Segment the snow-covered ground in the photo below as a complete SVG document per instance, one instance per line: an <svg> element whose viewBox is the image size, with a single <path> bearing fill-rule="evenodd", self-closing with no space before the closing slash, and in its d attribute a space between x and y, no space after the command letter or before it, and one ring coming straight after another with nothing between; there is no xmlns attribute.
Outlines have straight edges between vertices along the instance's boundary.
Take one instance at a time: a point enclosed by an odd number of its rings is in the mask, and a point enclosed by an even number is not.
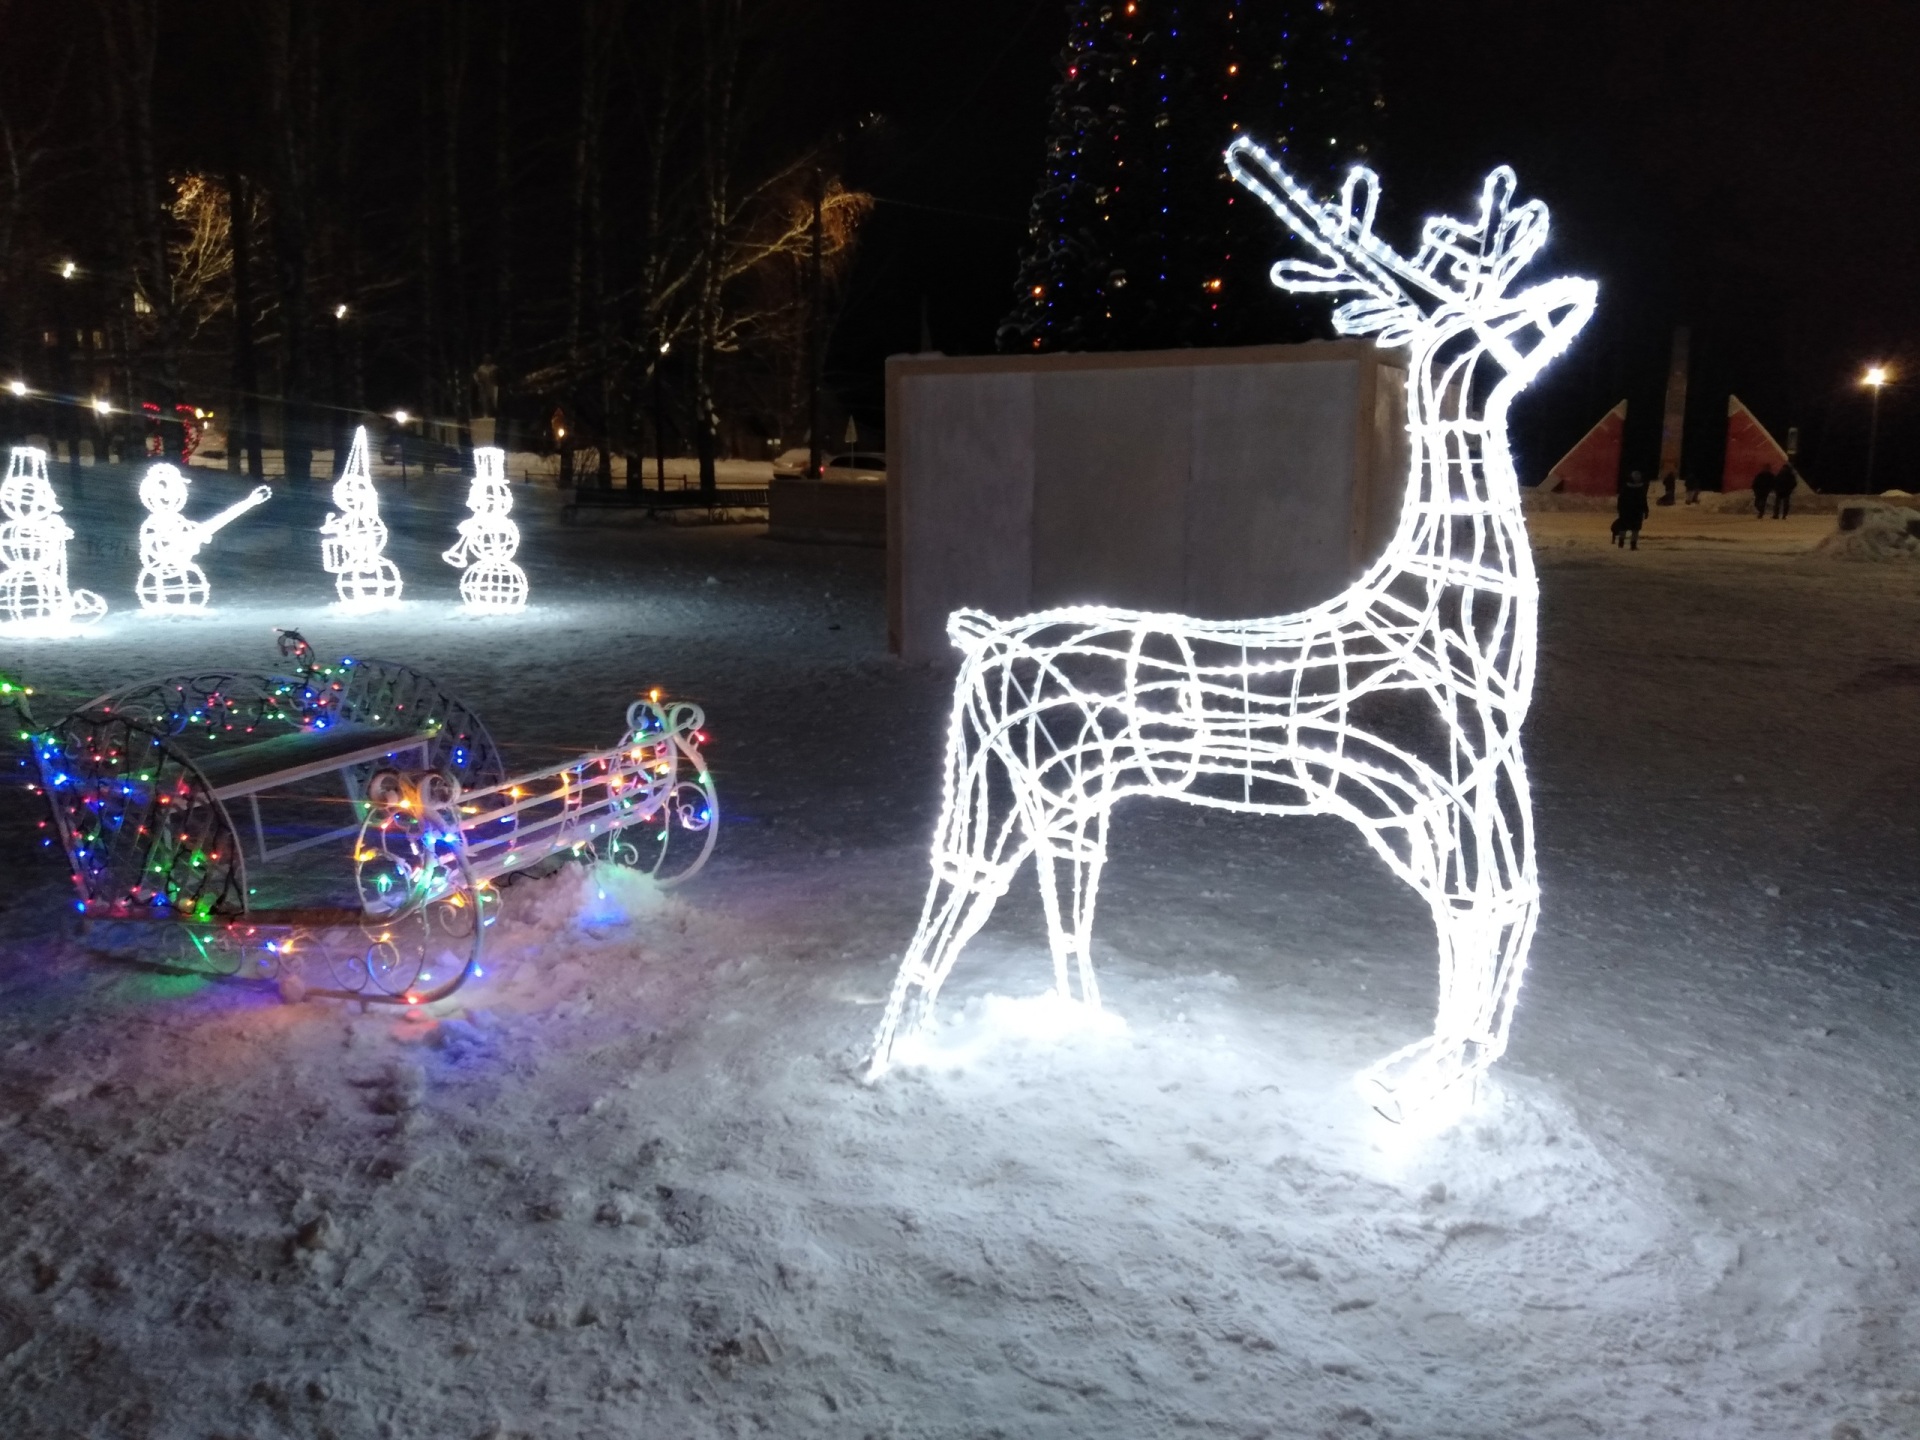
<svg viewBox="0 0 1920 1440"><path fill-rule="evenodd" d="M1346 1077L1427 1026L1435 978L1431 937L1419 908L1336 823L1243 820L1161 806L1120 813L1097 941L1108 1016L1079 1024L1040 998L1050 971L1033 896L1019 887L959 966L921 1060L870 1088L853 1071L920 905L944 719L945 677L886 658L878 553L776 546L752 528L559 528L544 497L520 491L535 609L508 621L458 617L442 549L462 511L459 481L385 489L410 600L390 616L340 617L293 501L238 523L209 554L218 615L158 622L130 613L136 512L104 470L76 503L75 581L106 592L116 611L82 640L0 643L0 666L29 676L48 710L142 674L271 659L273 624L299 625L324 653L373 653L427 667L474 704L518 763L606 743L634 692L655 684L708 705L725 825L710 869L670 898L581 870L512 889L489 970L444 1016L410 1019L187 983L91 959L65 926L64 870L34 848L30 796L0 792L0 843L12 866L0 921L0 1436L880 1436L1888 1437L1920 1435L1920 961L1920 756L1920 597L1913 570L1800 554L1769 527L1616 553L1588 517L1545 517L1543 669L1531 734L1547 902L1511 1050L1475 1108L1448 1126L1394 1130L1360 1107ZM191 515L225 502L227 480L201 476Z"/></svg>

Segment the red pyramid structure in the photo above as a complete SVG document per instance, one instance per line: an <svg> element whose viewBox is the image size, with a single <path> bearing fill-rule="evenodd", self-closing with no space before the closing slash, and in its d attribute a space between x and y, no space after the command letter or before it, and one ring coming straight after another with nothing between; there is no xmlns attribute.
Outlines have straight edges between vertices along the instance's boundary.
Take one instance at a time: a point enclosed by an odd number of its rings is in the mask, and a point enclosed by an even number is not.
<svg viewBox="0 0 1920 1440"><path fill-rule="evenodd" d="M1756 474L1763 468L1771 473L1790 461L1787 453L1735 395L1728 399L1726 447L1721 486L1722 492L1751 491Z"/></svg>
<svg viewBox="0 0 1920 1440"><path fill-rule="evenodd" d="M1612 496L1618 492L1627 401L1623 399L1603 416L1548 472L1541 486L1542 490L1571 494Z"/></svg>

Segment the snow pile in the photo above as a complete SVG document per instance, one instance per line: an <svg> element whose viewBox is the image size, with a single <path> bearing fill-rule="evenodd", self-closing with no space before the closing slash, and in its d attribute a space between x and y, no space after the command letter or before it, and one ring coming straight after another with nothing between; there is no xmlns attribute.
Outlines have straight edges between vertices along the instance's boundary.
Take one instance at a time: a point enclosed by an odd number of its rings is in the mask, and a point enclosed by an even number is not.
<svg viewBox="0 0 1920 1440"><path fill-rule="evenodd" d="M880 554L764 543L746 529L565 527L524 506L535 606L492 623L463 617L440 553L463 512L464 482L382 492L396 556L439 582L383 616L340 616L311 538L211 553L217 614L151 623L117 608L83 641L6 642L0 662L39 684L51 710L144 674L271 662L273 624L299 624L322 649L419 663L478 709L515 763L542 764L610 742L634 693L656 684L706 705L725 822L712 865L665 895L633 873L576 867L506 886L481 979L431 1016L302 1003L102 962L72 936L64 868L38 848L33 797L0 787L0 1196L0 1437L616 1436L1079 1440L1185 1435L1570 1440L1594 1435L1756 1440L1920 1435L1920 1148L1911 1141L1920 1081L1919 891L1900 879L1915 842L1920 755L1831 745L1832 735L1900 735L1920 720L1909 655L1920 604L1906 576L1740 548L1642 553L1633 568L1544 553L1541 682L1529 726L1546 902L1508 1056L1471 1104L1419 1127L1390 1127L1357 1099L1351 1075L1430 1025L1436 980L1431 918L1349 829L1330 819L1257 820L1144 803L1117 810L1096 948L1107 1011L1091 1017L1044 996L1052 974L1031 870L969 947L909 1063L868 1087L859 1066L924 894L951 678L886 660ZM124 499L90 473L84 502L61 492L81 533L127 534ZM136 560L76 555L76 582L130 595Z"/></svg>
<svg viewBox="0 0 1920 1440"><path fill-rule="evenodd" d="M1920 512L1901 506L1862 502L1846 504L1840 512L1839 528L1822 539L1815 548L1816 552L1834 558L1875 561L1899 561L1920 558ZM1844 529L1857 515L1858 523Z"/></svg>

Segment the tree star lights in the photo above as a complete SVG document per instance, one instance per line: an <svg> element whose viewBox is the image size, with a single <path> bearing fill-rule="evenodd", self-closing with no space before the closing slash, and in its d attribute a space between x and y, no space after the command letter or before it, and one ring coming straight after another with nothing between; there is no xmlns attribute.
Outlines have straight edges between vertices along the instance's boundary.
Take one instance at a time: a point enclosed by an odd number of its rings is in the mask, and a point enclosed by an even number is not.
<svg viewBox="0 0 1920 1440"><path fill-rule="evenodd" d="M1349 296L1333 314L1337 332L1409 349L1410 474L1400 523L1383 556L1345 593L1299 614L1233 623L1095 607L1064 608L1004 621L973 610L955 612L948 631L964 657L955 692L930 891L875 1040L869 1075L885 1072L900 1040L924 1023L953 964L1028 856L1035 857L1058 993L1098 1006L1090 939L1112 805L1145 794L1233 811L1340 816L1428 903L1439 936L1439 1003L1433 1034L1371 1065L1357 1079L1377 1108L1396 1119L1489 1067L1503 1052L1535 922L1538 896L1528 783L1519 736L1534 684L1538 591L1506 432L1509 405L1591 318L1595 284L1564 277L1509 295L1509 285L1547 240L1548 212L1540 202L1514 206L1515 174L1503 166L1485 178L1476 219L1429 218L1418 254L1407 259L1374 235L1378 177L1354 168L1337 203L1319 203L1267 152L1243 137L1226 154L1234 179L1261 198L1317 258L1277 262L1270 277L1281 289Z"/></svg>

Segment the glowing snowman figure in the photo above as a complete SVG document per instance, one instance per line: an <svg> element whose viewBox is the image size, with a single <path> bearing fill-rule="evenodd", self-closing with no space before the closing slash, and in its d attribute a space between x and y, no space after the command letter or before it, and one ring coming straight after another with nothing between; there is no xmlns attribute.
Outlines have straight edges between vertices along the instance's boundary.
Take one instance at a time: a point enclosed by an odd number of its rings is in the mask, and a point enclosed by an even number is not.
<svg viewBox="0 0 1920 1440"><path fill-rule="evenodd" d="M139 497L150 513L139 529L140 570L135 590L143 610L199 612L207 607L210 591L208 579L196 562L197 551L220 529L272 497L271 488L257 485L243 500L202 522L188 521L182 513L191 481L172 464L154 464L140 482Z"/></svg>
<svg viewBox="0 0 1920 1440"><path fill-rule="evenodd" d="M106 613L106 601L94 592L69 587L66 543L75 534L60 516L61 509L48 478L46 453L36 447L14 447L6 479L0 482L0 508L8 518L0 527L0 620L57 628L70 624L91 624Z"/></svg>
<svg viewBox="0 0 1920 1440"><path fill-rule="evenodd" d="M359 426L345 466L331 493L340 513L330 513L320 527L323 568L336 575L336 588L341 603L358 608L371 608L398 601L404 584L396 565L383 554L389 531L379 515L378 497L372 480L366 429Z"/></svg>
<svg viewBox="0 0 1920 1440"><path fill-rule="evenodd" d="M505 451L484 446L475 450L475 473L467 502L472 514L458 526L459 541L441 555L448 565L465 565L459 588L468 609L490 612L513 612L525 608L529 589L526 575L513 559L520 541L517 524L507 517L513 502L505 471Z"/></svg>

